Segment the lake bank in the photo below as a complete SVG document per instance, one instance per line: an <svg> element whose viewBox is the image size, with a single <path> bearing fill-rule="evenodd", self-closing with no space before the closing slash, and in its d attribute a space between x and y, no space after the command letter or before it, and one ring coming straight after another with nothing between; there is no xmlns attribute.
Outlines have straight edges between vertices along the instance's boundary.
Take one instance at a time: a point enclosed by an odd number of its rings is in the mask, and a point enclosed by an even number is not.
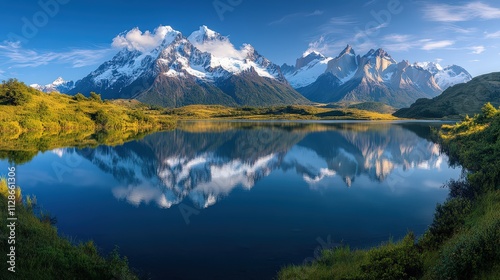
<svg viewBox="0 0 500 280"><path fill-rule="evenodd" d="M500 251L498 247L500 240L500 136L500 112L490 106L483 107L483 113L473 118L467 118L462 122L453 126L448 125L439 130L438 139L444 149L451 157L451 161L462 164L469 172L466 177L458 181L452 180L446 186L451 190L447 201L437 207L433 223L421 238L416 239L414 234L410 233L401 241L396 243L391 242L366 250L351 250L347 247L324 251L321 257L315 263L299 266L289 266L280 271L278 279L438 279L498 279L500 275Z"/></svg>

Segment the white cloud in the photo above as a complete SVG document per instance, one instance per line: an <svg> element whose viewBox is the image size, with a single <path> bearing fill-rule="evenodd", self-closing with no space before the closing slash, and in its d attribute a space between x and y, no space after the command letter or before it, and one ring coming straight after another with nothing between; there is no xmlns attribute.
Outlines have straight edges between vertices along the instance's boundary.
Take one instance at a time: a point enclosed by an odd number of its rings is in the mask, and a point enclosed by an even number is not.
<svg viewBox="0 0 500 280"><path fill-rule="evenodd" d="M445 31L450 31L461 34L469 34L474 33L478 31L477 28L466 28L462 27L452 24L446 24L441 28Z"/></svg>
<svg viewBox="0 0 500 280"><path fill-rule="evenodd" d="M421 42L425 42L421 49L424 50L431 50L445 48L453 45L454 43L454 41L447 40L437 41L422 40Z"/></svg>
<svg viewBox="0 0 500 280"><path fill-rule="evenodd" d="M385 50L390 51L408 51L416 46L417 46L418 43L414 40L412 36L404 34L391 34L384 37L383 38L382 46Z"/></svg>
<svg viewBox="0 0 500 280"><path fill-rule="evenodd" d="M500 38L500 31L496 31L498 32L490 33L486 33L486 38L491 39L493 39Z"/></svg>
<svg viewBox="0 0 500 280"><path fill-rule="evenodd" d="M49 64L50 63L58 63L71 64L73 68L83 67L93 65L100 63L105 56L110 53L110 49L73 49L61 52L55 52L51 51L47 52L25 49L21 46L20 42L4 42L0 44L0 57L5 58L5 63L12 67L17 67L21 68L28 67L36 67Z"/></svg>
<svg viewBox="0 0 500 280"><path fill-rule="evenodd" d="M474 46L469 48L472 50L472 54L480 54L484 52L485 51L485 47L483 46Z"/></svg>
<svg viewBox="0 0 500 280"><path fill-rule="evenodd" d="M215 40L217 41L208 41L201 44L194 42L193 41L193 45L201 51L210 53L216 57L229 57L239 59L243 59L247 57L247 52L243 50L237 50L234 46L229 40L223 41Z"/></svg>
<svg viewBox="0 0 500 280"><path fill-rule="evenodd" d="M152 32L148 31L142 32L138 27L134 28L126 33L118 35L113 39L112 46L116 48L127 48L130 50L136 50L144 52L151 50L159 46L162 42L167 34L174 31L170 26L160 26Z"/></svg>
<svg viewBox="0 0 500 280"><path fill-rule="evenodd" d="M303 54L304 57L314 51L324 54L329 53L330 51L330 46L325 41L325 37L323 36L322 35L319 39L310 43L309 42L308 48Z"/></svg>
<svg viewBox="0 0 500 280"><path fill-rule="evenodd" d="M295 13L283 16L281 19L270 22L268 25L275 25L284 23L291 20L295 18L308 17L315 16L319 16L324 14L324 11L319 10L315 10L315 11L308 13L303 13L305 12L299 13Z"/></svg>
<svg viewBox="0 0 500 280"><path fill-rule="evenodd" d="M424 9L425 16L428 20L442 22L460 22L472 20L477 19L487 20L494 19L500 19L500 9L488 5L481 2L474 2L464 5L433 4L428 4Z"/></svg>
<svg viewBox="0 0 500 280"><path fill-rule="evenodd" d="M355 40L357 40L365 37L374 36L382 29L387 27L388 25L388 23L384 23L380 24L371 28L360 31L355 34L354 39Z"/></svg>

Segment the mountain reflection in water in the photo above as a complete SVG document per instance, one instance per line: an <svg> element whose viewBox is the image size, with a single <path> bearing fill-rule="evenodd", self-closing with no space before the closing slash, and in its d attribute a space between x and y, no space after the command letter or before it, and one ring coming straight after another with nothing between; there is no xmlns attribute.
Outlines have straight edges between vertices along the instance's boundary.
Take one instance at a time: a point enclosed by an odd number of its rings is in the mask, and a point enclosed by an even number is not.
<svg viewBox="0 0 500 280"><path fill-rule="evenodd" d="M193 122L181 123L177 130L150 135L141 140L114 147L101 146L94 149L58 149L56 153L78 153L106 172L112 174L121 185L112 189L113 195L134 205L155 202L160 208L169 208L188 199L199 208L208 208L237 188L251 189L256 183L276 170L296 172L313 189L323 185L330 187L357 187L357 177L364 176L375 182L385 182L394 187L414 169L438 168L443 160L438 145L416 135L429 129L429 124L423 123L299 123ZM328 185L327 178L337 176L343 179L345 186Z"/></svg>

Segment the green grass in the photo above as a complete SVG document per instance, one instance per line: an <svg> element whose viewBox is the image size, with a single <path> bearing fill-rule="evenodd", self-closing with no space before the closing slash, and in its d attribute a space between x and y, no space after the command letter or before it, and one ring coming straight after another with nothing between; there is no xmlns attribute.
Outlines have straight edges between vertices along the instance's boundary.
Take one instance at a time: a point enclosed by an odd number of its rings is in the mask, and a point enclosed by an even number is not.
<svg viewBox="0 0 500 280"><path fill-rule="evenodd" d="M135 101L125 102L120 100L116 101L102 101L99 95L95 94L90 99L82 96L73 96L57 93L43 93L31 88L16 80L9 80L0 84L0 133L4 134L17 135L27 132L36 132L65 133L79 131L118 130L124 131L131 130L135 131L168 128L173 126L174 120L161 114L159 110L153 109L145 105L140 105ZM21 102L14 101L12 96L29 96ZM17 91L17 95L10 93Z"/></svg>
<svg viewBox="0 0 500 280"><path fill-rule="evenodd" d="M179 119L190 120L221 119L269 120L394 120L399 119L391 115L365 110L344 107L340 108L329 108L329 106L296 105L265 107L227 107L219 105L192 105L174 109L166 109L163 113Z"/></svg>
<svg viewBox="0 0 500 280"><path fill-rule="evenodd" d="M120 257L116 249L106 257L102 257L92 241L75 245L66 239L59 237L56 228L47 222L43 222L33 213L32 206L20 203L21 197L18 191L16 210L17 221L16 228L16 273L7 271L7 250L11 245L7 244L8 237L7 232L2 230L0 236L0 250L2 266L0 273L0 279L122 279L138 279L137 275L131 272L126 258ZM6 182L4 178L0 182L0 216L1 223L6 223L7 199L5 195L7 188Z"/></svg>
<svg viewBox="0 0 500 280"><path fill-rule="evenodd" d="M464 180L450 181L447 185L450 190L449 197L445 203L437 206L433 222L425 234L415 242L413 237L410 233L401 242L383 244L377 247L365 250L356 250L352 251L347 248L336 249L323 252L322 256L313 264L284 267L279 273L277 278L281 280L290 279L462 279L500 279L500 111L488 104L484 106L481 114L452 126L444 126L436 134L451 160L461 164L469 172Z"/></svg>

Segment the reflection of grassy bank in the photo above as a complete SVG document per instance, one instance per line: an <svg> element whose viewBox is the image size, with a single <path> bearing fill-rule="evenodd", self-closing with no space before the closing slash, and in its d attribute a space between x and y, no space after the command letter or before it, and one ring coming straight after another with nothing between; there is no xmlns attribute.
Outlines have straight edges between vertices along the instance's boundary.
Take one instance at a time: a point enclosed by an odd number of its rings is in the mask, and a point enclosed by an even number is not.
<svg viewBox="0 0 500 280"><path fill-rule="evenodd" d="M485 106L481 115L466 120L454 126L444 126L439 133L439 138L452 161L455 160L470 172L464 180L449 182L450 194L447 201L437 207L433 222L426 233L416 243L412 234L407 235L403 240L397 243L389 243L367 250L351 250L344 248L324 251L321 257L314 264L286 267L279 272L279 279L500 279L500 204L500 112L491 106Z"/></svg>
<svg viewBox="0 0 500 280"><path fill-rule="evenodd" d="M2 267L0 274L0 279L137 279L128 266L126 258L121 258L115 250L106 258L100 256L97 249L91 241L84 244L72 245L69 241L58 236L57 231L47 220L43 222L33 213L32 204L24 204L20 203L21 198L19 193L16 197L18 203L16 207L16 244L8 244L8 236L3 229L0 235L0 247ZM0 221L7 222L7 200L6 196L7 190L6 180L0 180ZM7 255L6 249L13 245L15 246L16 258L16 273L9 272L6 267ZM5 223L1 227L5 228Z"/></svg>
<svg viewBox="0 0 500 280"><path fill-rule="evenodd" d="M148 131L111 131L105 130L93 131L89 131L71 132L55 134L44 132L26 132L14 137L9 137L9 134L0 134L0 159L7 159L14 163L21 164L30 161L33 157L37 155L39 151L43 152L63 147L94 147L102 144L112 146L122 144L129 141L142 138L150 132Z"/></svg>

